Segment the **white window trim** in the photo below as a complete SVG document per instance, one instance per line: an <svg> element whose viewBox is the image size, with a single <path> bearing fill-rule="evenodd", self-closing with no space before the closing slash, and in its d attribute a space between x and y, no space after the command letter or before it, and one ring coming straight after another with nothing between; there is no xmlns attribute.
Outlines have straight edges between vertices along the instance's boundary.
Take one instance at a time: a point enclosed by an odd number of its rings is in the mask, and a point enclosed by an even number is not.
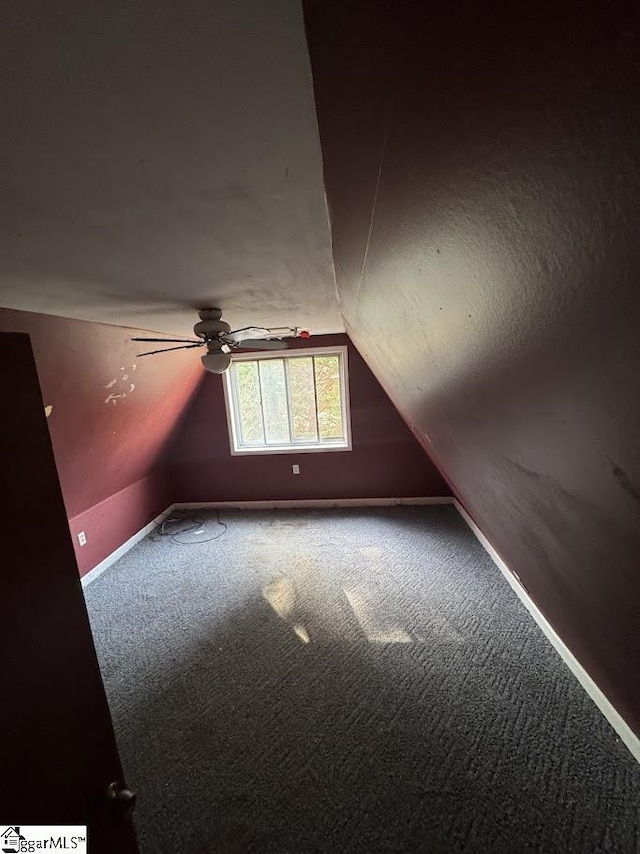
<svg viewBox="0 0 640 854"><path fill-rule="evenodd" d="M344 345L330 347L312 348L297 348L286 351L257 351L231 354L232 362L261 360L265 359L340 354L343 423L345 427L345 442L338 444L316 445L294 445L251 448L238 448L237 437L233 415L234 404L232 399L231 382L231 369L222 374L225 404L231 456L284 454L295 455L302 453L314 453L343 452L352 450L351 418L348 367L348 348Z"/></svg>

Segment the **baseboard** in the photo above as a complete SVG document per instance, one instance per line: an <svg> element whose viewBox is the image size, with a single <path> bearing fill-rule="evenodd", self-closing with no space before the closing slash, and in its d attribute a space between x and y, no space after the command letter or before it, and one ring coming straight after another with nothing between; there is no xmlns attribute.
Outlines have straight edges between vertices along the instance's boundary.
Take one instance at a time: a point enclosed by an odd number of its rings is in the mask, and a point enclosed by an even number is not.
<svg viewBox="0 0 640 854"><path fill-rule="evenodd" d="M272 509L351 507L391 506L408 505L426 505L449 504L453 503L454 499L450 497L405 497L401 498L362 498L270 500L205 502L182 502L174 504L170 509L253 509L257 510Z"/></svg>
<svg viewBox="0 0 640 854"><path fill-rule="evenodd" d="M165 520L175 506L172 505L156 517L131 537L81 578L82 587L85 588L108 568Z"/></svg>
<svg viewBox="0 0 640 854"><path fill-rule="evenodd" d="M455 498L452 502L464 520L470 528L554 648L588 695L598 708L636 760L640 763L640 738L631 728L598 686L548 621L528 593L516 573L511 570L461 504Z"/></svg>

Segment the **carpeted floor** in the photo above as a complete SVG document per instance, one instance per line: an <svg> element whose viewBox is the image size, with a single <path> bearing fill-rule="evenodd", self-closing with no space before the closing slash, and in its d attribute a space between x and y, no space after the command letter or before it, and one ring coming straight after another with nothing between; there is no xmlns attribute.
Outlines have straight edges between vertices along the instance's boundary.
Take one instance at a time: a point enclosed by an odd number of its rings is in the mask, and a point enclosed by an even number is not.
<svg viewBox="0 0 640 854"><path fill-rule="evenodd" d="M143 853L186 852L509 852L639 852L640 769L570 674L453 508L447 506L316 511L224 512L228 529L222 538L202 545L184 546L145 539L86 589L89 611L128 782L138 792L136 823ZM207 512L205 535L218 534L214 514Z"/></svg>

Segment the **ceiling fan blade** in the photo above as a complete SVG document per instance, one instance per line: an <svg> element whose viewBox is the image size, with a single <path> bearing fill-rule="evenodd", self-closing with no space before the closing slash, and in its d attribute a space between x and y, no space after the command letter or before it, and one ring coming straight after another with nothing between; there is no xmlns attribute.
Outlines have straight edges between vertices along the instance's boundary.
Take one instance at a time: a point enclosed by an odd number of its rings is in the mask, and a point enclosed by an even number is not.
<svg viewBox="0 0 640 854"><path fill-rule="evenodd" d="M138 357L177 350L188 349L200 347L204 345L204 341L200 343L193 343L177 347L166 348L147 352L143 353L137 354L137 358Z"/></svg>
<svg viewBox="0 0 640 854"><path fill-rule="evenodd" d="M235 349L278 350L288 348L288 344L284 341L277 339L246 339L240 344L236 345Z"/></svg>
<svg viewBox="0 0 640 854"><path fill-rule="evenodd" d="M260 327L246 327L235 330L233 330L220 336L223 339L229 340L230 343L236 342L240 342L246 339L256 339L266 337L273 333L268 329Z"/></svg>
<svg viewBox="0 0 640 854"><path fill-rule="evenodd" d="M200 343L195 339L168 339L162 338L140 337L135 337L130 340L140 342L163 343Z"/></svg>

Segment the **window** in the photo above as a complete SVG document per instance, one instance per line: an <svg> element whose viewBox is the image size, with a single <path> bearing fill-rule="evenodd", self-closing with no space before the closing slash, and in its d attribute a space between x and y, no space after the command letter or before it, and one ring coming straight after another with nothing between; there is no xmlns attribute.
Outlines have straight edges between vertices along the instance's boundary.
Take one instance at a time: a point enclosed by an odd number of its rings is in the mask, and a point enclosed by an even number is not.
<svg viewBox="0 0 640 854"><path fill-rule="evenodd" d="M340 450L351 449L347 375L347 348L296 349L283 356L282 352L234 354L229 370L223 375L232 453L281 453Z"/></svg>

